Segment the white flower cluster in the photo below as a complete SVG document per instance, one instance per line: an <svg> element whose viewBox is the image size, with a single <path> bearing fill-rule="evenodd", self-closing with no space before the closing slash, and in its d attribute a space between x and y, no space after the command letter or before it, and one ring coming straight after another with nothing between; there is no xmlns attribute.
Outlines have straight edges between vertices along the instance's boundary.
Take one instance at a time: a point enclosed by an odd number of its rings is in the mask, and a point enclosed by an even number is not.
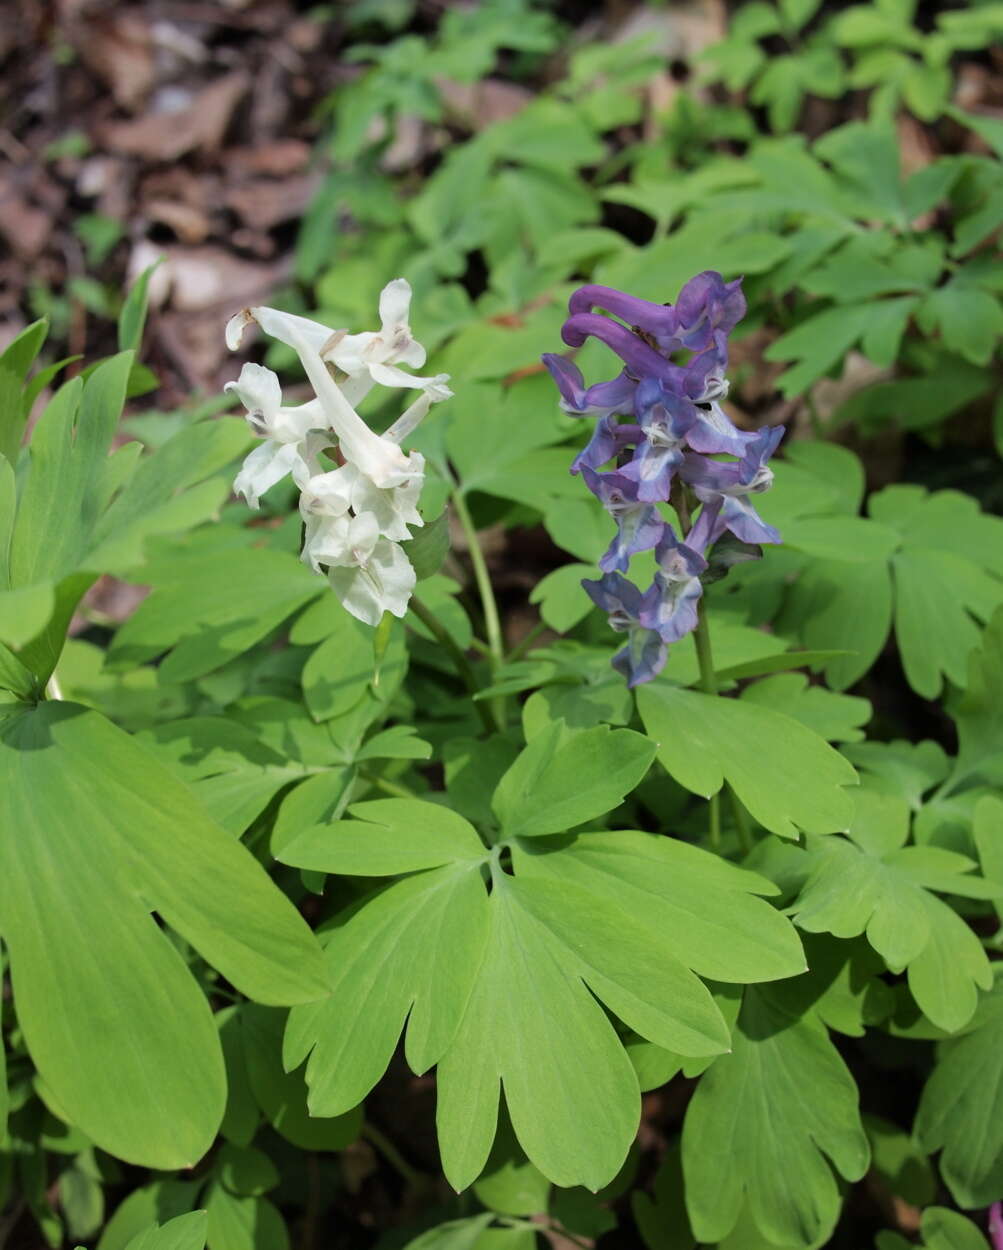
<svg viewBox="0 0 1003 1250"><path fill-rule="evenodd" d="M400 368L401 363L418 369L425 363L426 350L412 338L408 318L412 288L400 277L383 288L379 304L381 330L352 335L304 318L265 307L247 308L232 318L226 328L227 346L238 349L245 327L252 322L297 352L316 397L298 407L283 407L279 378L261 365L245 363L237 381L226 384L245 404L250 429L265 442L247 457L233 487L255 509L266 490L290 473L301 492L300 509L306 528L302 558L320 573L324 565L332 589L350 613L368 624L377 625L386 611L402 618L417 578L401 542L411 537L407 527L424 524L416 506L424 478L424 458L416 450L405 455L400 445L427 413L432 403L451 397L446 374L422 378ZM376 384L421 392L398 420L382 436L372 431L355 408ZM324 454L336 450L337 462Z"/></svg>

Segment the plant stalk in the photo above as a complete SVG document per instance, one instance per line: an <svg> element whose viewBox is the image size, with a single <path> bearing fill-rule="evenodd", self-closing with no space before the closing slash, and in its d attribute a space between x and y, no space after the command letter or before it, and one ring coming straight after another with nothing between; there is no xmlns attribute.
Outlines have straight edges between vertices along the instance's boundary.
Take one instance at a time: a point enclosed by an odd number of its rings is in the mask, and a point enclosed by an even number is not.
<svg viewBox="0 0 1003 1250"><path fill-rule="evenodd" d="M738 840L744 854L752 850L753 841L747 812L730 785L726 782L722 789L710 797L709 825L710 843L715 850L720 849L721 833L721 817L720 804L721 794L726 791L729 797ZM704 693L716 697L720 694L715 673L706 607L706 599L701 597L698 610L698 621L694 634L694 638L700 677L700 686ZM688 489L682 488L674 502L684 536L690 531L692 524L692 502Z"/></svg>
<svg viewBox="0 0 1003 1250"><path fill-rule="evenodd" d="M478 692L479 686L474 672L466 655L434 614L422 600L416 596L412 595L409 606L419 620L423 623L433 636L450 654L456 666L458 673L472 696ZM488 708L483 701L478 701L471 699L485 729L489 733L494 731L495 726Z"/></svg>
<svg viewBox="0 0 1003 1250"><path fill-rule="evenodd" d="M496 679L504 661L504 644L499 613L490 577L471 514L461 490L456 487L451 497L457 518L466 537L474 576L481 602L492 673L492 680ZM506 723L505 701L503 696L495 696L490 701L491 712L498 730L503 731Z"/></svg>

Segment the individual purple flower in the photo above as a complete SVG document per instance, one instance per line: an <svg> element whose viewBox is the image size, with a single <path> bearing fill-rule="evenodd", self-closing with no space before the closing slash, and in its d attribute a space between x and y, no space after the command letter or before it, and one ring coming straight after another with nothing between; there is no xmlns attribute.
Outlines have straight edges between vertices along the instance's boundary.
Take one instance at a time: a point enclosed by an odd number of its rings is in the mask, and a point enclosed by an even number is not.
<svg viewBox="0 0 1003 1250"><path fill-rule="evenodd" d="M583 478L591 491L598 498L617 524L617 533L606 552L599 561L599 567L605 573L627 570L631 556L656 547L662 536L665 524L655 507L638 500L636 483L621 472L597 473L586 465L581 470Z"/></svg>
<svg viewBox="0 0 1003 1250"><path fill-rule="evenodd" d="M696 628L698 621L698 605L703 589L699 576L707 569L707 563L702 554L677 539L670 526L666 525L661 539L655 550L658 565L652 587L644 594L639 614L640 624L657 632L665 643L676 642Z"/></svg>
<svg viewBox="0 0 1003 1250"><path fill-rule="evenodd" d="M675 305L659 304L623 293L613 288L593 284L582 287L572 295L568 305L571 315L590 313L593 308L602 308L655 339L659 349L669 353L680 350L702 351L712 343L716 331L726 336L746 312L746 304L741 289L741 278L727 284L716 271L705 271L687 282L681 291Z"/></svg>
<svg viewBox="0 0 1003 1250"><path fill-rule="evenodd" d="M695 405L672 391L659 379L647 378L638 387L635 404L639 427L643 436L631 461L623 467L622 474L636 483L637 499L648 502L668 500L673 472L683 461L683 441L700 415Z"/></svg>
<svg viewBox="0 0 1003 1250"><path fill-rule="evenodd" d="M680 469L681 478L693 487L695 493L704 505L718 510L711 542L726 528L742 541L753 544L782 542L779 531L764 522L753 506L748 496L766 491L772 485L773 474L766 462L775 450L785 432L782 426L764 428L747 443L741 461L730 463L708 460L693 454L687 454Z"/></svg>
<svg viewBox="0 0 1003 1250"><path fill-rule="evenodd" d="M636 380L648 377L657 377L679 386L685 372L681 366L671 364L659 350L631 329L617 321L597 313L579 313L569 316L562 326L562 338L569 347L581 347L589 337L594 337L605 343L622 359L629 375Z"/></svg>
<svg viewBox="0 0 1003 1250"><path fill-rule="evenodd" d="M591 440L572 462L570 473L577 474L585 467L596 470L619 455L628 447L636 445L643 437L640 425L618 422L614 416L610 415L598 419Z"/></svg>
<svg viewBox="0 0 1003 1250"><path fill-rule="evenodd" d="M604 417L616 413L627 413L631 411L636 383L624 371L615 379L586 387L581 372L573 362L562 356L552 353L544 353L541 358L554 379L561 394L561 407L571 415Z"/></svg>
<svg viewBox="0 0 1003 1250"><path fill-rule="evenodd" d="M614 631L628 634L627 644L615 654L612 660L612 666L626 678L628 686L632 688L653 679L664 667L668 653L666 644L658 633L644 626L640 619L643 596L638 588L618 573L607 573L599 580L583 579L582 586L596 605L608 614L609 624Z"/></svg>
<svg viewBox="0 0 1003 1250"><path fill-rule="evenodd" d="M677 318L677 334L684 349L703 352L719 336L725 338L746 313L746 302L741 287L741 278L727 284L717 271L704 271L686 283L680 292L675 307Z"/></svg>
<svg viewBox="0 0 1003 1250"><path fill-rule="evenodd" d="M991 1204L989 1210L988 1229L993 1248L993 1250L1003 1250L1003 1204L998 1201Z"/></svg>

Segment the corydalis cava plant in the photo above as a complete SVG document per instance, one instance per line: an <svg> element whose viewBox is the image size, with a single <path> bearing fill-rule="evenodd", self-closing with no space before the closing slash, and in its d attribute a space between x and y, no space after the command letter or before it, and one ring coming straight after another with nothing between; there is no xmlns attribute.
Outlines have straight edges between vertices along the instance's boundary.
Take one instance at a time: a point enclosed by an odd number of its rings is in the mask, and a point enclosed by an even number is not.
<svg viewBox="0 0 1003 1250"><path fill-rule="evenodd" d="M408 320L411 286L399 277L383 288L379 304L381 330L353 334L268 307L246 308L229 320L226 341L232 351L239 347L245 327L252 323L296 351L316 398L296 407L283 407L280 383L273 372L257 364L245 363L237 381L226 384L246 406L248 425L263 442L246 459L233 487L255 509L262 494L289 474L300 491L300 510L304 524L302 559L318 572L325 572L333 590L350 613L368 624L377 625L385 612L404 616L417 577L401 543L411 537L408 527L424 524L416 507L424 478L424 459L417 451L403 452L401 445L435 403L450 397L447 374L421 378L399 367L403 364L419 368L425 363L426 351L412 336ZM372 430L355 409L375 385L418 391L417 397L383 435Z"/></svg>
<svg viewBox="0 0 1003 1250"><path fill-rule="evenodd" d="M758 515L749 497L768 489L774 477L767 463L783 435L781 426L750 433L736 428L719 403L727 393L728 335L746 311L740 280L725 284L720 274L708 270L685 284L675 305L659 305L605 286L585 285L572 295L561 338L574 349L593 336L610 346L624 364L616 378L587 386L575 363L551 352L542 356L561 392L561 405L569 414L596 419L593 437L571 465L617 524L617 532L600 563L602 578L581 583L594 602L608 614L611 627L629 638L612 662L632 686L652 680L665 665L668 646L696 628L708 552L727 531L749 546L780 542L780 535ZM653 549L657 565L652 585L643 592L625 577L632 556ZM671 501L688 532L680 540L658 507Z"/></svg>

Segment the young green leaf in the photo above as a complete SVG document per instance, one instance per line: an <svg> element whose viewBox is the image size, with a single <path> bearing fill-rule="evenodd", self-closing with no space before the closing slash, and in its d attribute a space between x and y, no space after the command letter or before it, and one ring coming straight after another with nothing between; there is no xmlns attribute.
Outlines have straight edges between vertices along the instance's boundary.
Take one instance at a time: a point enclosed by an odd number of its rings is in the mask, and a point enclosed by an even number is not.
<svg viewBox="0 0 1003 1250"><path fill-rule="evenodd" d="M208 1233L208 1218L205 1210L197 1210L174 1218L162 1225L146 1229L127 1243L126 1250L204 1250Z"/></svg>
<svg viewBox="0 0 1003 1250"><path fill-rule="evenodd" d="M683 1129L682 1154L687 1206L694 1233L701 1242L719 1242L736 1226L744 1201L759 1234L781 1247L817 1244L831 1233L840 1211L840 1193L833 1167L848 1180L858 1180L868 1167L869 1147L859 1118L857 1090L852 1077L822 1025L808 1016L799 1020L775 1009L765 993L748 990L733 1038L733 1052L716 1060L702 1078L687 1111Z"/></svg>
<svg viewBox="0 0 1003 1250"><path fill-rule="evenodd" d="M600 816L619 805L641 780L654 758L655 746L641 735L629 730L611 730L607 726L566 734L560 722L534 737L501 779L495 791L492 806L506 836L536 836L562 832Z"/></svg>
<svg viewBox="0 0 1003 1250"><path fill-rule="evenodd" d="M344 820L306 830L285 844L278 857L281 861L301 868L345 875L379 876L400 874L467 861L473 864L486 861L488 852L472 825L443 805L415 799L381 799L353 804L348 810L353 820Z"/></svg>

